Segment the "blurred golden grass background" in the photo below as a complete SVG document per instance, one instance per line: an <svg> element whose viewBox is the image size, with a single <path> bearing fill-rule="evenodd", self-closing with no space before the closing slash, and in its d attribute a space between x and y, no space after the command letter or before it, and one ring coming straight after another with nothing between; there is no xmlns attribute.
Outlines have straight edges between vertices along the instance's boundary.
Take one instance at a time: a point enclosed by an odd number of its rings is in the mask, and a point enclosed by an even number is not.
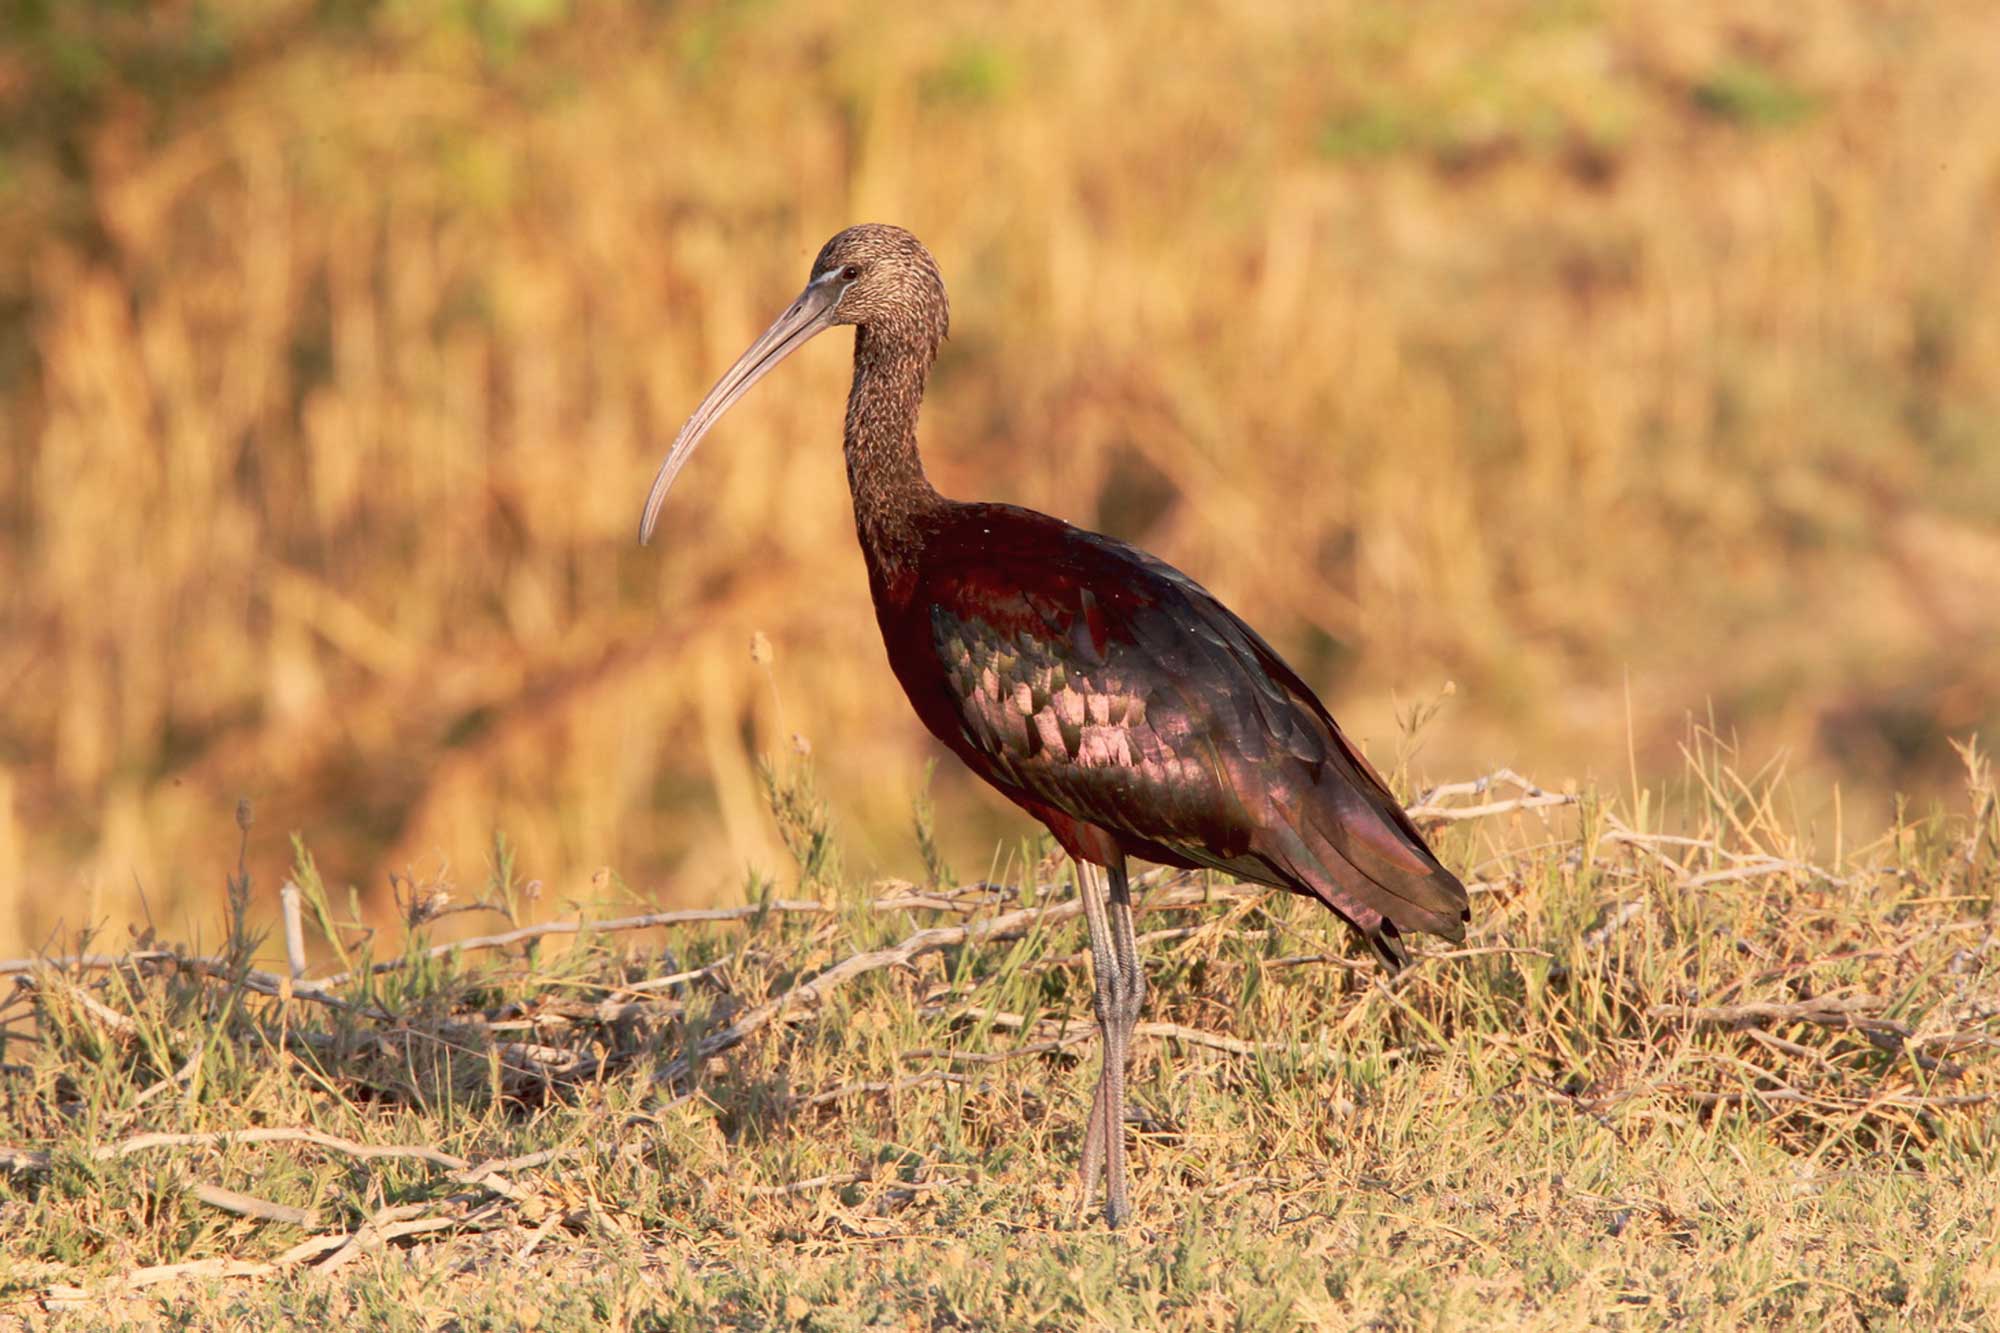
<svg viewBox="0 0 2000 1333"><path fill-rule="evenodd" d="M1140 542L1196 575L1273 638L1380 759L1397 757L1393 706L1457 687L1413 764L1439 777L1504 763L1544 778L1675 774L1689 713L1790 766L1854 822L1959 781L1949 741L2000 719L2000 79L2000 9L1985 0L1391 5L856 6L838 3L75 3L15 0L0 57L0 932L10 954L87 923L214 921L239 795L257 803L250 868L268 891L301 832L330 878L384 903L389 873L478 880L496 828L552 902L601 894L605 866L646 897L692 902L737 893L743 867L782 864L754 772L758 756L809 736L856 870L916 874L909 811L931 747L883 667L837 453L846 341L830 337L745 401L690 468L649 551L632 541L639 501L663 447L707 384L796 289L819 242L857 219L909 225L941 260L956 316L924 419L929 467L946 493L1023 502ZM1021 822L946 766L935 780L945 849L975 874ZM776 646L768 675L747 654L756 630Z"/></svg>

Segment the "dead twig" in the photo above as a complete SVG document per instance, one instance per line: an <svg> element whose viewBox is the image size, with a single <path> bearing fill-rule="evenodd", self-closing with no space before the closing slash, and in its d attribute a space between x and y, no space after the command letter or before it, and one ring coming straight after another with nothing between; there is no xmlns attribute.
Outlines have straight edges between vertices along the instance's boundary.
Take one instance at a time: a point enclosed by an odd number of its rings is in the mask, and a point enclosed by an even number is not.
<svg viewBox="0 0 2000 1333"><path fill-rule="evenodd" d="M208 1048L205 1042L196 1048L173 1074L147 1088L135 1096L133 1103L134 1107L142 1106L169 1090L187 1085L201 1067Z"/></svg>
<svg viewBox="0 0 2000 1333"><path fill-rule="evenodd" d="M749 920L768 914L832 914L837 908L818 901L779 900L733 908L695 909L655 913L597 921L558 921L436 945L415 956L384 960L373 964L367 974L378 975L408 968L416 960L437 960L456 953L506 947L554 936L639 930L699 923ZM354 980L356 972L342 972L300 983L300 990L330 989Z"/></svg>
<svg viewBox="0 0 2000 1333"><path fill-rule="evenodd" d="M1509 769L1502 768L1473 780L1437 785L1420 796L1404 810L1411 819L1456 822L1524 810L1578 804L1580 799L1576 794L1548 791ZM1520 796L1485 802L1469 806L1439 804L1442 799L1451 797L1482 796L1496 786L1510 787L1520 792Z"/></svg>
<svg viewBox="0 0 2000 1333"><path fill-rule="evenodd" d="M1596 950L1631 921L1643 913L1646 904L1641 900L1631 900L1621 904L1607 913L1601 923L1586 931L1580 939L1585 950Z"/></svg>
<svg viewBox="0 0 2000 1333"><path fill-rule="evenodd" d="M115 1276L100 1285L96 1290L71 1284L54 1284L44 1289L44 1299L50 1310L61 1310L89 1302L93 1297L137 1290L182 1277L219 1278L251 1278L267 1276L280 1270L277 1263L214 1258L137 1268Z"/></svg>
<svg viewBox="0 0 2000 1333"><path fill-rule="evenodd" d="M1812 863L1761 852L1739 852L1723 847L1718 840L1637 831L1609 811L1603 813L1605 828L1598 839L1601 843L1630 845L1645 850L1674 872L1676 888L1695 888L1745 880L1771 874L1787 873L1840 886L1848 886L1853 880ZM1732 863L1718 870L1694 873L1659 849L1666 846L1680 847Z"/></svg>
<svg viewBox="0 0 2000 1333"><path fill-rule="evenodd" d="M1725 1092L1683 1089L1674 1094L1701 1106L1733 1105L1747 1101L1804 1105L1827 1111L1853 1112L1885 1108L1924 1111L1983 1105L2000 1099L2000 1093L1955 1094L1949 1095L1884 1094L1862 1097L1844 1097L1831 1094L1805 1093L1789 1087L1754 1089Z"/></svg>
<svg viewBox="0 0 2000 1333"><path fill-rule="evenodd" d="M857 1184L880 1183L886 1186L886 1195L907 1197L916 1193L957 1183L953 1178L945 1177L920 1180L885 1180L867 1171L831 1173L783 1185L745 1187L745 1193L754 1197L788 1197L829 1188L844 1188Z"/></svg>
<svg viewBox="0 0 2000 1333"><path fill-rule="evenodd" d="M583 1150L578 1145L540 1150L511 1158L491 1160L470 1167L458 1173L455 1179L467 1185L481 1185L495 1177L552 1164L577 1155Z"/></svg>
<svg viewBox="0 0 2000 1333"><path fill-rule="evenodd" d="M15 985L29 991L44 994L58 994L74 1003L101 1026L124 1037L136 1037L141 1029L133 1018L110 1007L91 994L87 988L59 972L51 970L42 975L31 972L19 974Z"/></svg>
<svg viewBox="0 0 2000 1333"><path fill-rule="evenodd" d="M1728 1025L1743 1023L1765 1025L1775 1022L1802 1021L1832 1027L1875 1028L1909 1036L1909 1030L1904 1025L1870 1016L1888 1007L1890 1002L1884 997L1869 995L1829 996L1794 1002L1756 1002L1708 1007L1671 1004L1652 1005L1648 1012L1655 1017L1684 1019L1697 1023Z"/></svg>
<svg viewBox="0 0 2000 1333"><path fill-rule="evenodd" d="M1231 1036L1165 1022L1139 1022L1133 1029L1134 1035L1170 1039L1235 1055L1251 1055L1261 1051L1287 1048L1292 1044L1281 1042L1250 1042ZM1069 1020L1059 1025L1050 1020L1032 1022L1022 1014L971 1007L952 1010L949 1017L969 1019L1007 1030L1020 1030L1030 1027L1056 1027L1059 1041L1065 1044L1086 1040L1097 1032L1096 1024L1088 1020Z"/></svg>
<svg viewBox="0 0 2000 1333"><path fill-rule="evenodd" d="M269 1127L196 1133L146 1133L111 1144L92 1147L83 1154L91 1161L112 1161L157 1147L214 1147L262 1143L309 1143L362 1160L405 1159L426 1161L452 1171L463 1171L471 1165L466 1160L432 1148L410 1145L368 1145L308 1128ZM47 1171L55 1155L47 1150L0 1148L0 1168L14 1173Z"/></svg>
<svg viewBox="0 0 2000 1333"><path fill-rule="evenodd" d="M1824 877L1835 883L1841 883L1808 864L1777 857L1761 857L1733 866L1684 877L1676 882L1675 888L1697 888L1741 881L1773 874L1790 872Z"/></svg>
<svg viewBox="0 0 2000 1333"><path fill-rule="evenodd" d="M973 1082L967 1076L935 1069L900 1079L868 1082L853 1082L813 1094L800 1100L800 1106L822 1106L851 1097L866 1095L890 1095L935 1083L965 1085Z"/></svg>
<svg viewBox="0 0 2000 1333"><path fill-rule="evenodd" d="M710 977L728 970L739 959L726 959L703 967L625 984L617 989L621 992L645 993L674 987Z"/></svg>
<svg viewBox="0 0 2000 1333"><path fill-rule="evenodd" d="M196 1183L188 1190L192 1197L207 1205L242 1216L264 1221L283 1223L300 1227L310 1227L317 1219L317 1214L309 1209L276 1203L204 1183Z"/></svg>
<svg viewBox="0 0 2000 1333"><path fill-rule="evenodd" d="M379 1249L390 1241L406 1236L458 1226L460 1219L445 1215L427 1215L433 1205L426 1201L382 1208L341 1240L337 1247L313 1264L316 1272L331 1273L364 1253Z"/></svg>
<svg viewBox="0 0 2000 1333"><path fill-rule="evenodd" d="M769 1186L745 1186L745 1192L756 1197L788 1196L827 1187L843 1187L871 1179L863 1172L841 1172L827 1174L783 1185Z"/></svg>
<svg viewBox="0 0 2000 1333"><path fill-rule="evenodd" d="M85 988L79 985L64 984L64 993L95 1020L106 1027L124 1036L136 1036L140 1026L134 1019L109 1007L89 993ZM27 982L32 985L36 984L32 977Z"/></svg>
<svg viewBox="0 0 2000 1333"><path fill-rule="evenodd" d="M585 1215L582 1210L558 1210L553 1211L536 1226L529 1239L512 1258L516 1266L525 1266L542 1243L559 1226L565 1225Z"/></svg>
<svg viewBox="0 0 2000 1333"><path fill-rule="evenodd" d="M184 1277L231 1278L262 1278L318 1259L317 1270L330 1271L364 1252L408 1236L452 1228L484 1229L485 1219L438 1214L422 1215L436 1204L420 1203L395 1206L379 1210L352 1232L334 1232L310 1237L267 1262L211 1259L136 1268L115 1276L93 1289L69 1284L56 1284L45 1289L44 1296L51 1308L61 1308L89 1301L95 1297L133 1291ZM445 1206L464 1202L462 1197L441 1201Z"/></svg>
<svg viewBox="0 0 2000 1333"><path fill-rule="evenodd" d="M84 954L29 958L0 961L0 975L28 975L45 969L57 971L100 971L122 966L158 963L203 963L216 967L223 967L227 960L217 957L196 957L184 955L170 949L147 949L121 954Z"/></svg>
<svg viewBox="0 0 2000 1333"><path fill-rule="evenodd" d="M580 1153L581 1147L573 1146L546 1149L520 1156L477 1163L437 1149L413 1145L370 1145L303 1127L264 1127L199 1133L149 1133L88 1149L84 1155L91 1161L111 1161L159 1147L221 1147L239 1144L306 1143L361 1160L420 1160L450 1172L454 1181L511 1197L518 1192L503 1178L508 1174L554 1163ZM56 1154L49 1150L0 1147L0 1170L16 1173L44 1172L51 1167Z"/></svg>
<svg viewBox="0 0 2000 1333"><path fill-rule="evenodd" d="M1033 1056L1059 1053L1069 1046L1080 1044L1091 1036L1091 1030L1080 1030L1059 1039L1029 1043L1000 1052L974 1052L931 1047L913 1048L899 1053L902 1060L941 1059L958 1063L991 1065Z"/></svg>

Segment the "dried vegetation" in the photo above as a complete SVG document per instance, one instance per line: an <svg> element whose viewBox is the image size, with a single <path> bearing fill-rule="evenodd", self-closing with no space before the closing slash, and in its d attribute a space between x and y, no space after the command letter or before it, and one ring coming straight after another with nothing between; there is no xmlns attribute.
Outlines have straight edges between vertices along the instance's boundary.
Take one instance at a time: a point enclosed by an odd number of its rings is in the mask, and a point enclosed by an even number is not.
<svg viewBox="0 0 2000 1333"><path fill-rule="evenodd" d="M1471 936L1387 981L1321 909L1278 893L1161 872L1143 881L1141 926L1153 990L1135 1071L1136 1221L1123 1237L1075 1220L1073 1175L1091 1069L1088 956L1061 863L1030 848L994 882L957 886L820 882L820 898L778 898L766 882L742 909L553 921L438 945L435 889L386 937L342 920L301 858L301 902L347 961L336 976L292 980L240 932L213 958L139 939L129 953L15 968L1 1080L0 1311L209 1320L339 1318L407 1328L572 1327L1579 1326L1973 1328L2000 1313L1996 1106L2000 1096L2000 819L1989 768L1968 750L1969 800L1958 814L1899 824L1862 847L1816 847L1785 822L1783 788L1740 776L1698 735L1679 793L1546 793L1509 776L1431 791L1415 807L1475 882ZM774 786L780 820L809 819L816 804L798 768ZM503 870L476 904L511 919L521 898Z"/></svg>

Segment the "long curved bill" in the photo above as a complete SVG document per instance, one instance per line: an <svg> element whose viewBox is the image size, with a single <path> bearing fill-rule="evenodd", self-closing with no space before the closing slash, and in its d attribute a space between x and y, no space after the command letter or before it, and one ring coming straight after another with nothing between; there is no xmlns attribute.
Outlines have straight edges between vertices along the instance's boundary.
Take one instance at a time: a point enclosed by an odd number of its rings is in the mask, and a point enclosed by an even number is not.
<svg viewBox="0 0 2000 1333"><path fill-rule="evenodd" d="M833 312L845 288L835 271L811 282L795 301L722 376L683 425L656 476L646 500L639 529L639 542L648 543L671 485L711 426L762 377L814 336L834 324Z"/></svg>

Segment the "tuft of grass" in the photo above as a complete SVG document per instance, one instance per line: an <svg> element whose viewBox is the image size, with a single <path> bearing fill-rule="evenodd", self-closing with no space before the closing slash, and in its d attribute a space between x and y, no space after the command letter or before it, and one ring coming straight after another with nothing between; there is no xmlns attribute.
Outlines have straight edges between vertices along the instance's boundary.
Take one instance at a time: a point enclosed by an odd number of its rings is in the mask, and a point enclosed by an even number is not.
<svg viewBox="0 0 2000 1333"><path fill-rule="evenodd" d="M1385 106L1369 104L1329 115L1322 124L1316 143L1317 150L1322 156L1338 160L1384 157L1394 154L1412 142L1413 137L1405 119Z"/></svg>
<svg viewBox="0 0 2000 1333"><path fill-rule="evenodd" d="M919 90L927 101L962 103L975 106L1003 99L1012 89L1018 78L1017 59L1001 46L985 40L970 40L959 43L936 65L919 78Z"/></svg>
<svg viewBox="0 0 2000 1333"><path fill-rule="evenodd" d="M1761 64L1739 59L1722 63L1694 86L1692 96L1695 106L1715 117L1750 129L1779 129L1794 125L1810 116L1818 108L1818 99Z"/></svg>
<svg viewBox="0 0 2000 1333"><path fill-rule="evenodd" d="M912 804L912 822L914 838L925 869L927 887L935 888L956 883L957 878L939 846L937 835L935 802L930 791L937 764L934 760L926 765L923 782Z"/></svg>
<svg viewBox="0 0 2000 1333"><path fill-rule="evenodd" d="M801 886L812 892L829 886L840 878L839 849L833 833L831 808L819 790L810 757L801 755L786 762L767 760L759 764L759 775L780 836L796 866Z"/></svg>
<svg viewBox="0 0 2000 1333"><path fill-rule="evenodd" d="M1087 949L1057 862L1018 859L1022 883L910 893L822 877L823 902L784 899L768 884L730 921L434 947L438 920L408 921L389 970L294 987L157 947L102 967L37 967L0 1010L0 1310L50 1309L59 1324L355 1321L378 1327L646 1328L1516 1326L1928 1328L1980 1326L2000 1314L2000 1141L1993 1109L2000 1096L2000 821L1990 764L1968 744L1964 805L1896 823L1864 846L1818 840L1785 816L1793 797L1780 774L1745 775L1727 744L1695 731L1676 787L1566 799L1512 780L1443 788L1414 807L1475 894L1469 939L1385 980L1324 910L1281 894L1155 871L1138 886L1151 992L1134 1071L1135 1222L1118 1236L1073 1215L1074 1172L1094 1065Z"/></svg>

